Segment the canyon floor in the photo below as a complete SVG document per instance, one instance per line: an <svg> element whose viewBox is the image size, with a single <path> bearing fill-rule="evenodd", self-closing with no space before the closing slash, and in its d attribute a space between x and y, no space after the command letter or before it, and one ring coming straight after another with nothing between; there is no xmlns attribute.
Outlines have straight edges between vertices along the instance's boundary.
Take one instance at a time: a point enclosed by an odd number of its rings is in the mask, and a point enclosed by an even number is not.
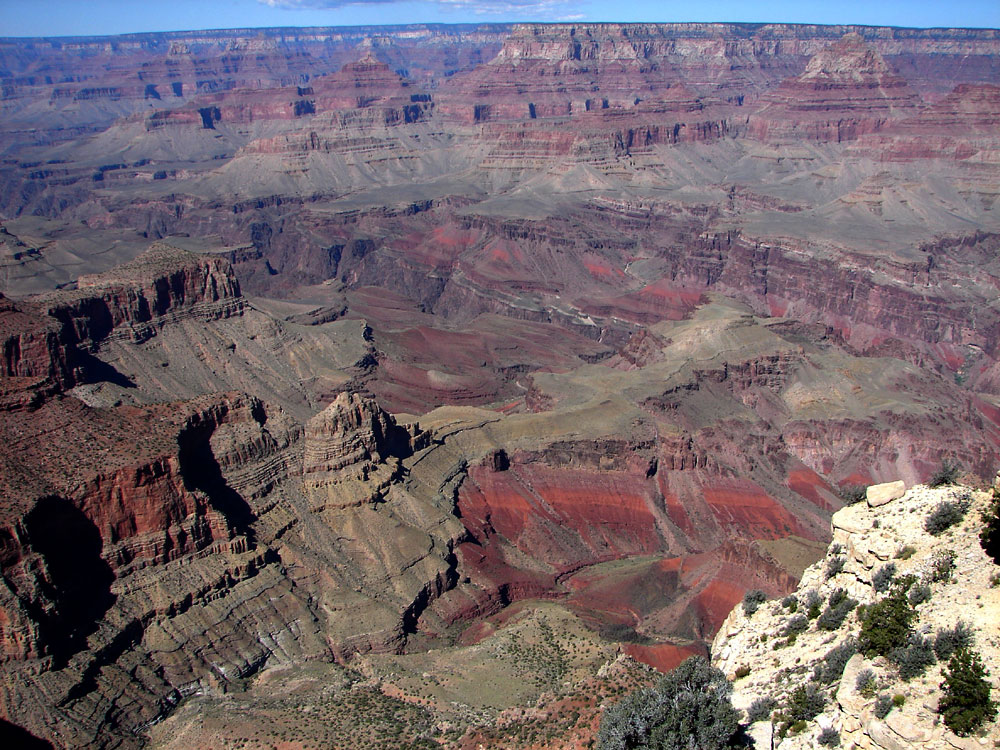
<svg viewBox="0 0 1000 750"><path fill-rule="evenodd" d="M747 589L785 595L827 547L831 517L856 486L899 479L915 485L949 462L970 482L995 475L1000 433L1000 31L728 24L550 24L229 31L0 41L0 441L0 718L57 747L587 747L604 704L708 646Z"/></svg>

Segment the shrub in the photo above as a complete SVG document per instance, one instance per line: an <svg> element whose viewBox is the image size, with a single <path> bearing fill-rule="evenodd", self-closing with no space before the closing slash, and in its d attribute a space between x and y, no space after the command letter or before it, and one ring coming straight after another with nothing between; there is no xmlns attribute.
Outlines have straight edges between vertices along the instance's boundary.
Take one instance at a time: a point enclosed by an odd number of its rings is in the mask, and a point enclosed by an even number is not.
<svg viewBox="0 0 1000 750"><path fill-rule="evenodd" d="M809 619L814 619L819 616L821 611L822 599L816 590L809 590L805 597L805 602L807 609L807 614Z"/></svg>
<svg viewBox="0 0 1000 750"><path fill-rule="evenodd" d="M784 718L793 724L798 721L807 721L812 719L824 710L826 701L822 691L814 682L808 682L797 687L789 696L785 707Z"/></svg>
<svg viewBox="0 0 1000 750"><path fill-rule="evenodd" d="M929 487L934 488L954 484L961 469L959 465L950 463L946 460L942 460L940 467L932 476L928 482Z"/></svg>
<svg viewBox="0 0 1000 750"><path fill-rule="evenodd" d="M774 698L770 696L764 696L754 700L747 709L747 723L750 724L760 721L769 720L776 706L776 702Z"/></svg>
<svg viewBox="0 0 1000 750"><path fill-rule="evenodd" d="M984 525L980 535L980 543L985 552L993 559L995 563L1000 564L1000 493L994 488L991 504L983 511L982 520Z"/></svg>
<svg viewBox="0 0 1000 750"><path fill-rule="evenodd" d="M893 650L890 655L890 659L897 665L901 679L908 681L915 677L923 675L930 666L936 661L931 640L913 633L905 646Z"/></svg>
<svg viewBox="0 0 1000 750"><path fill-rule="evenodd" d="M853 505L866 500L867 487L863 485L845 485L839 489L839 494L845 505Z"/></svg>
<svg viewBox="0 0 1000 750"><path fill-rule="evenodd" d="M913 554L917 551L915 546L910 545L906 545L897 552L896 557L898 559L907 560L911 558Z"/></svg>
<svg viewBox="0 0 1000 750"><path fill-rule="evenodd" d="M872 577L872 585L874 590L879 593L883 593L888 590L896 574L896 564L891 562L880 567Z"/></svg>
<svg viewBox="0 0 1000 750"><path fill-rule="evenodd" d="M846 562L846 558L841 555L837 555L829 560L826 566L825 573L825 578L830 579L842 571Z"/></svg>
<svg viewBox="0 0 1000 750"><path fill-rule="evenodd" d="M742 679L748 676L751 672L751 668L747 665L742 665L735 670L734 676L736 680Z"/></svg>
<svg viewBox="0 0 1000 750"><path fill-rule="evenodd" d="M893 708L893 701L888 694L880 694L876 700L874 708L874 713L877 718L881 720L884 719Z"/></svg>
<svg viewBox="0 0 1000 750"><path fill-rule="evenodd" d="M840 745L840 733L832 727L825 727L820 732L817 738L817 742L820 746L829 747L836 747Z"/></svg>
<svg viewBox="0 0 1000 750"><path fill-rule="evenodd" d="M908 600L911 605L916 606L930 600L932 594L930 586L926 584L920 583L911 587L907 595Z"/></svg>
<svg viewBox="0 0 1000 750"><path fill-rule="evenodd" d="M605 711L601 718L597 746L601 750L686 750L691 747L713 750L739 747L739 715L730 702L731 686L720 669L712 667L705 657L693 656L666 675L654 687L637 691Z"/></svg>
<svg viewBox="0 0 1000 750"><path fill-rule="evenodd" d="M846 589L839 587L831 592L828 598L828 606L833 607L838 606L848 598Z"/></svg>
<svg viewBox="0 0 1000 750"><path fill-rule="evenodd" d="M762 603L768 599L765 593L757 588L746 592L744 596L742 604L744 613L749 616L754 614Z"/></svg>
<svg viewBox="0 0 1000 750"><path fill-rule="evenodd" d="M821 681L823 674L823 668L824 666L822 662L817 662L813 668L811 679L815 682Z"/></svg>
<svg viewBox="0 0 1000 750"><path fill-rule="evenodd" d="M857 640L850 638L827 652L822 663L822 669L820 679L827 684L832 684L840 679L848 661L858 650Z"/></svg>
<svg viewBox="0 0 1000 750"><path fill-rule="evenodd" d="M931 570L931 580L934 582L945 582L950 580L955 567L955 552L951 550L943 550L936 554L932 561Z"/></svg>
<svg viewBox="0 0 1000 750"><path fill-rule="evenodd" d="M798 720L788 726L787 731L793 735L797 734L807 729L808 725L807 721L803 719L804 720Z"/></svg>
<svg viewBox="0 0 1000 750"><path fill-rule="evenodd" d="M839 628L847 617L857 604L855 600L847 597L845 590L839 588L831 594L830 602L817 621L817 627L824 630L835 630Z"/></svg>
<svg viewBox="0 0 1000 750"><path fill-rule="evenodd" d="M902 694L895 694L892 698L892 702L894 707L899 708L906 704L906 697Z"/></svg>
<svg viewBox="0 0 1000 750"><path fill-rule="evenodd" d="M855 688L857 692L867 697L873 696L877 688L877 681L874 673L871 669L867 668L858 673L855 683Z"/></svg>
<svg viewBox="0 0 1000 750"><path fill-rule="evenodd" d="M916 613L907 600L905 592L901 587L895 587L891 593L877 602L866 608L862 620L859 641L861 651L868 657L879 656L887 656L895 649L906 645Z"/></svg>
<svg viewBox="0 0 1000 750"><path fill-rule="evenodd" d="M783 635L787 636L800 633L808 629L808 619L801 614L796 614L790 618L786 623L783 630Z"/></svg>
<svg viewBox="0 0 1000 750"><path fill-rule="evenodd" d="M932 535L937 536L962 521L968 510L970 504L966 501L953 501L941 501L925 520L924 529Z"/></svg>
<svg viewBox="0 0 1000 750"><path fill-rule="evenodd" d="M978 653L969 648L960 648L952 655L944 672L945 679L941 686L943 693L938 709L949 729L960 736L967 736L995 717L997 712L997 703L991 699L991 684L985 679L988 674Z"/></svg>
<svg viewBox="0 0 1000 750"><path fill-rule="evenodd" d="M798 607L798 600L794 595L790 595L782 599L781 603L784 608L788 610L792 613L796 612Z"/></svg>

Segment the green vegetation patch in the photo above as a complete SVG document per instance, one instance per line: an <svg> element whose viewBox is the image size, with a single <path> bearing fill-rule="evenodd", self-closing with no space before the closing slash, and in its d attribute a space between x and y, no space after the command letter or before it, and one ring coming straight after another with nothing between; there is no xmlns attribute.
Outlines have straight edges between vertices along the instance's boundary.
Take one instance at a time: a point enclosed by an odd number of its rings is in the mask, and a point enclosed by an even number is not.
<svg viewBox="0 0 1000 750"><path fill-rule="evenodd" d="M961 736L968 736L997 715L997 703L991 698L991 685L986 679L988 674L978 653L969 648L960 648L952 656L944 672L943 695L939 704L939 711L945 723L952 731Z"/></svg>
<svg viewBox="0 0 1000 750"><path fill-rule="evenodd" d="M717 750L740 747L739 715L730 702L732 688L722 671L712 667L705 657L696 656L688 659L658 682L654 687L636 692L606 710L601 719L597 746L599 750L688 750L693 747L702 750Z"/></svg>

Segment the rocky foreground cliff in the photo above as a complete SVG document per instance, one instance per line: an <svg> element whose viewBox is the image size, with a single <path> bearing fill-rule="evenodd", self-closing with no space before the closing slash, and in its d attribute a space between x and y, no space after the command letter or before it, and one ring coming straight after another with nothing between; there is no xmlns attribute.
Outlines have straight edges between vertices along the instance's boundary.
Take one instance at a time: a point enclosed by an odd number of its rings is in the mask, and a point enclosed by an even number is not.
<svg viewBox="0 0 1000 750"><path fill-rule="evenodd" d="M729 615L713 642L713 661L735 682L734 705L747 711L758 747L786 750L824 745L871 750L981 748L1000 742L1000 728L994 718L970 736L959 736L942 721L943 679L951 654L962 645L982 655L995 702L1000 692L1000 566L981 547L982 514L993 500L993 493L954 486L931 489L920 484L903 493L902 483L870 487L868 500L846 507L832 516L833 541L826 555L805 572L796 591L785 598L758 603L751 597ZM895 597L902 602L895 616L879 624L871 614L876 604ZM888 650L879 639L899 628L905 640L885 657L875 652Z"/></svg>

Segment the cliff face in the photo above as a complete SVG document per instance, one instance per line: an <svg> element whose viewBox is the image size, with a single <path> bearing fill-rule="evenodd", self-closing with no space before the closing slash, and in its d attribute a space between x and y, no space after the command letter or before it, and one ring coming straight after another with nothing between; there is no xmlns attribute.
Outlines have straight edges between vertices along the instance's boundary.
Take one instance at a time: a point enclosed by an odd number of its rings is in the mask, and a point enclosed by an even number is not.
<svg viewBox="0 0 1000 750"><path fill-rule="evenodd" d="M883 57L856 34L851 34L813 56L800 76L782 83L778 88L764 96L761 101L765 106L750 117L748 128L751 136L763 140L791 142L801 140L813 140L839 142L853 140L882 129L890 119L897 119L915 113L921 102L919 96L910 89L906 80L893 73Z"/></svg>
<svg viewBox="0 0 1000 750"><path fill-rule="evenodd" d="M734 705L747 709L755 700L771 697L778 711L787 711L789 698L799 686L812 685L821 697L813 718L785 734L777 732L795 721L759 719L750 728L757 741L779 748L815 747L820 730L831 727L839 734L841 745L880 750L905 747L972 748L1000 736L996 722L987 723L982 739L959 737L947 729L937 712L941 697L942 669L948 659L934 642L961 622L971 633L969 646L981 654L985 664L995 664L998 657L1000 595L994 581L1000 569L979 545L980 515L992 499L991 493L958 487L931 489L917 485L904 493L901 482L898 490L889 484L869 488L868 500L838 511L832 518L833 542L826 556L807 570L793 594L797 607L788 600L765 602L749 617L739 605L727 616L712 645L713 662L735 681ZM913 630L925 639L926 664L919 674L906 673L902 658L862 654L860 611L887 597L895 586L911 586L909 598L915 611ZM933 536L924 525L941 503L964 504L965 517L952 527ZM848 613L842 623L824 622L829 597L834 590L843 591L857 609ZM900 696L887 712L876 708L877 696ZM812 596L825 612L807 613ZM989 677L995 697L998 690L997 676Z"/></svg>
<svg viewBox="0 0 1000 750"><path fill-rule="evenodd" d="M448 549L461 526L424 508L411 518L420 501L387 494L401 480L400 460L427 446L427 437L415 426L401 427L369 399L345 393L304 428L275 406L241 393L210 394L179 402L109 403L100 386L139 390L98 357L115 351L133 355L190 327L246 325L254 319L224 261L158 247L109 276L82 279L78 290L6 305L4 321L10 328L3 435L0 553L4 584L0 612L0 651L6 667L0 698L5 718L63 746L139 745L141 728L169 712L181 697L254 674L263 666L330 658L366 650L401 648L410 622L433 596L454 583ZM334 500L354 491L393 506L375 515ZM385 523L410 529L395 553L373 551L387 537ZM62 346L41 349L36 363L26 342L39 327ZM393 580L356 593L350 581L366 574ZM360 538L346 546L334 530L353 525ZM169 364L183 371L188 360L176 356ZM310 503L323 486L327 501Z"/></svg>
<svg viewBox="0 0 1000 750"><path fill-rule="evenodd" d="M31 101L44 101L53 114L44 134L14 136L20 140L64 140L104 129L117 117L137 114L141 118L151 104L170 110L200 96L211 96L234 90L260 90L290 87L307 89L314 78L336 71L359 57L359 46L372 50L396 69L430 84L442 77L491 58L500 47L509 26L484 24L452 27L430 26L247 30L241 29L207 32L134 34L116 38L82 37L71 40L35 39L28 47L13 39L0 41L0 60L12 76L5 78L3 108L7 123L31 121ZM199 128L205 123L197 107L166 115L165 120L185 120ZM294 104L275 101L271 116L295 116Z"/></svg>
<svg viewBox="0 0 1000 750"><path fill-rule="evenodd" d="M416 424L410 431L398 425L393 417L382 410L373 400L364 398L355 393L344 392L307 423L305 431L305 449L303 467L303 484L316 509L328 507L345 507L384 500L383 492L400 479L402 468L399 460L413 455L415 447L427 447L429 435L422 433Z"/></svg>
<svg viewBox="0 0 1000 750"><path fill-rule="evenodd" d="M281 586L273 553L255 542L249 524L255 513L222 474L279 459L295 436L274 412L266 429L263 405L246 397L235 395L183 404L95 411L72 398L55 397L31 412L6 413L4 432L19 446L16 455L7 455L4 513L4 651L7 661L2 700L9 718L66 746L105 742L101 732L126 738L133 728L160 715L209 673L212 661L225 670L246 671L271 652L248 630L229 632L223 612L236 603L256 610L255 623L278 634L294 609L304 616L294 597L275 607L260 599L262 582ZM238 461L208 445L233 429L244 434ZM176 639L206 647L206 661L177 658ZM299 655L323 653L323 643L307 634L292 651ZM42 695L60 695L61 710L39 713L28 706L49 703ZM86 718L95 710L109 717L104 731ZM219 591L236 592L223 608L216 603ZM12 463L23 461L37 470L25 471Z"/></svg>
<svg viewBox="0 0 1000 750"><path fill-rule="evenodd" d="M2 470L6 479L2 555L5 586L0 619L5 669L2 704L7 718L64 746L102 746L109 742L140 743L134 733L171 710L182 695L215 689L271 666L402 647L410 622L432 598L454 583L447 548L461 527L390 487L399 477L371 475L362 455L347 454L337 461L340 473L381 499L379 514L329 500L315 504L318 483L338 485L340 499L351 480L315 472L314 439L278 410L239 393L159 406L92 409L71 398L54 398L29 414L23 411L6 414L5 435L23 441ZM386 447L384 433L329 427L326 441L343 445L359 438ZM50 435L51 424L69 424L61 440ZM41 474L17 469L13 460L44 469ZM349 527L358 536L347 543L338 534ZM108 717L99 727L88 718L96 711ZM350 581L370 578L360 591ZM369 402L355 407L379 413Z"/></svg>
<svg viewBox="0 0 1000 750"><path fill-rule="evenodd" d="M131 263L118 267L113 276L82 276L75 291L58 293L18 303L4 299L0 304L3 326L4 375L8 378L33 379L47 383L48 387L62 390L87 381L104 379L105 374L92 354L107 340L112 337L140 343L152 337L166 322L187 318L204 321L240 315L244 305L239 285L228 263L218 258L201 258L169 246L154 246Z"/></svg>

